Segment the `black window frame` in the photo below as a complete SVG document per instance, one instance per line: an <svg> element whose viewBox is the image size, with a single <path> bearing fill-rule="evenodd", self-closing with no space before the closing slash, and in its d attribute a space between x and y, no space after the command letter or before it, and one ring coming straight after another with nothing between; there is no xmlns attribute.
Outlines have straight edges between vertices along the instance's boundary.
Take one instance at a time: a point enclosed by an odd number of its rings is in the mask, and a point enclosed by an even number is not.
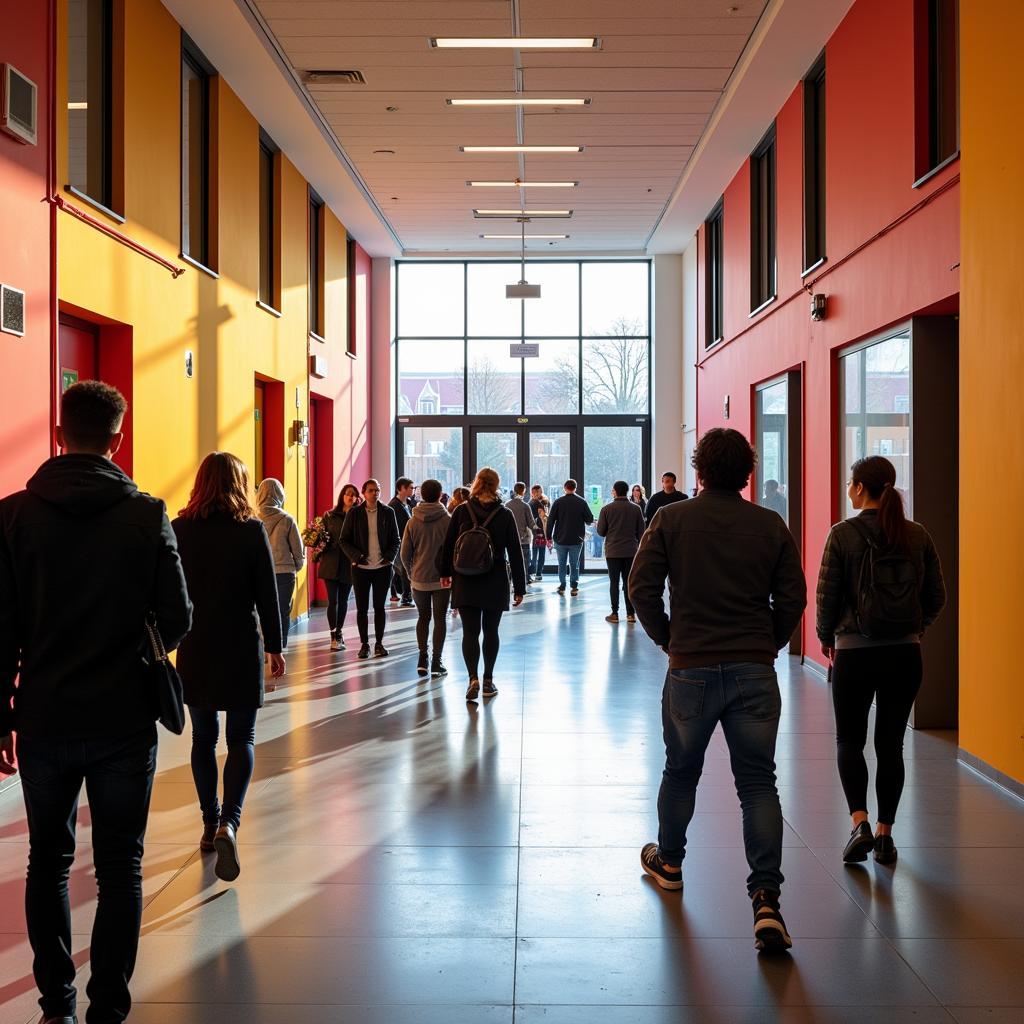
<svg viewBox="0 0 1024 1024"><path fill-rule="evenodd" d="M718 202L705 221L705 347L710 348L724 339L724 196Z"/></svg>
<svg viewBox="0 0 1024 1024"><path fill-rule="evenodd" d="M279 284L277 277L277 257L279 237L279 228L277 214L278 186L277 175L279 148L261 127L258 142L259 164L259 261L257 294L259 302L274 310L280 309ZM264 175L268 168L269 161L269 193L264 197ZM264 237L264 223L266 223L268 237Z"/></svg>
<svg viewBox="0 0 1024 1024"><path fill-rule="evenodd" d="M324 305L324 232L325 202L311 186L308 189L307 220L307 263L308 331L310 335L321 340L325 340L326 332Z"/></svg>
<svg viewBox="0 0 1024 1024"><path fill-rule="evenodd" d="M751 155L750 162L751 190L751 248L750 271L751 293L751 315L775 299L777 292L776 241L777 193L776 162L776 127L774 121Z"/></svg>
<svg viewBox="0 0 1024 1024"><path fill-rule="evenodd" d="M212 97L211 83L216 71L197 46L186 33L182 32L180 70L181 191L181 256L209 271L215 272L214 234L211 215L212 180L213 170L211 165ZM189 162L186 155L185 126L186 84L186 68L194 73L202 84L202 129L195 135L189 131L189 145L196 136L200 147L201 175L201 194L199 204L201 212L201 249L197 253L185 207L186 184L189 172ZM193 206L193 196L189 189L189 212Z"/></svg>
<svg viewBox="0 0 1024 1024"><path fill-rule="evenodd" d="M960 120L959 113L959 0L928 0L928 154L929 170L937 168L957 155L959 151ZM948 47L952 49L952 66L942 59ZM950 100L942 102L950 88L952 92L950 111ZM951 138L945 138L951 132Z"/></svg>
<svg viewBox="0 0 1024 1024"><path fill-rule="evenodd" d="M804 227L803 267L805 273L822 263L826 257L826 65L824 51L804 78L804 106L803 171Z"/></svg>

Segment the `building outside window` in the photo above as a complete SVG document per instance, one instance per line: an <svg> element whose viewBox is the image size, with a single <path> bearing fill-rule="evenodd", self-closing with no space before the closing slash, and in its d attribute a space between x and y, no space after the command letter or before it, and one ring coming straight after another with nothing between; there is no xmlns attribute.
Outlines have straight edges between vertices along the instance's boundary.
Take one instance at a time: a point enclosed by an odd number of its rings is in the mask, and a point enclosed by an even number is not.
<svg viewBox="0 0 1024 1024"><path fill-rule="evenodd" d="M705 223L705 263L706 291L705 295L706 325L705 346L710 347L724 338L724 268L723 229L724 201L720 200Z"/></svg>
<svg viewBox="0 0 1024 1024"><path fill-rule="evenodd" d="M182 253L203 266L213 269L210 216L211 169L210 164L210 113L212 69L192 42L185 37L182 44L181 67L182 227Z"/></svg>
<svg viewBox="0 0 1024 1024"><path fill-rule="evenodd" d="M825 57L823 53L804 80L804 270L813 267L825 258L826 179L825 175L826 103Z"/></svg>
<svg viewBox="0 0 1024 1024"><path fill-rule="evenodd" d="M324 309L324 264L323 233L324 203L314 191L310 188L308 203L308 324L309 333L320 338L325 338Z"/></svg>
<svg viewBox="0 0 1024 1024"><path fill-rule="evenodd" d="M114 205L112 179L113 97L113 0L69 0L67 8L68 165L69 183L73 190L111 211Z"/></svg>
<svg viewBox="0 0 1024 1024"><path fill-rule="evenodd" d="M775 128L773 124L755 151L750 160L751 182L751 310L756 310L776 296L776 183Z"/></svg>
<svg viewBox="0 0 1024 1024"><path fill-rule="evenodd" d="M276 148L261 130L259 144L259 218L260 238L259 261L259 298L262 303L276 309L279 305L275 268L277 245L276 200Z"/></svg>

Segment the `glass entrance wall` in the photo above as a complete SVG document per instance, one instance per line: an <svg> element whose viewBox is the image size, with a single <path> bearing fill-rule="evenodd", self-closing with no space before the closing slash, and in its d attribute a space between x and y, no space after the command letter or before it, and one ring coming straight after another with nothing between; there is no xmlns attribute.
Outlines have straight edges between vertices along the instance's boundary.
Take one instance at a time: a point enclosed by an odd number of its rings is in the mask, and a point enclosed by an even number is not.
<svg viewBox="0 0 1024 1024"><path fill-rule="evenodd" d="M594 425L583 427L583 444L584 479L581 493L594 513L595 524L602 506L612 500L612 483L624 479L631 490L634 483L643 483L644 451L643 428L636 426L615 426ZM585 554L592 567L604 568L603 539L590 526L585 546Z"/></svg>
<svg viewBox="0 0 1024 1024"><path fill-rule="evenodd" d="M572 476L571 450L572 434L568 431L554 431L528 430L529 445L528 482L530 486L540 484L545 494L553 500L562 493L564 481Z"/></svg>
<svg viewBox="0 0 1024 1024"><path fill-rule="evenodd" d="M756 395L756 447L758 454L756 501L763 507L773 509L789 524L790 483L789 478L790 455L789 450L789 380L784 378L758 388Z"/></svg>

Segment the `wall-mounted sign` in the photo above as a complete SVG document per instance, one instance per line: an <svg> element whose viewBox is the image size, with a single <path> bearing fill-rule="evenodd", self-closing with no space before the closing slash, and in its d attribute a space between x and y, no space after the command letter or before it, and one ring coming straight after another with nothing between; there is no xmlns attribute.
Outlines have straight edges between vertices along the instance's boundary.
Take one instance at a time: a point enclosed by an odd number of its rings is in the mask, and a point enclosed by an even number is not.
<svg viewBox="0 0 1024 1024"><path fill-rule="evenodd" d="M529 418L524 416L520 416L522 417L517 417L516 424L525 424L529 423Z"/></svg>
<svg viewBox="0 0 1024 1024"><path fill-rule="evenodd" d="M61 390L62 394L79 381L79 373L76 369L62 368L61 369Z"/></svg>
<svg viewBox="0 0 1024 1024"><path fill-rule="evenodd" d="M191 379L194 374L194 355L192 350L186 350L184 360L185 374L186 378Z"/></svg>
<svg viewBox="0 0 1024 1024"><path fill-rule="evenodd" d="M523 344L510 344L510 358L530 358L539 357L539 343L525 343Z"/></svg>

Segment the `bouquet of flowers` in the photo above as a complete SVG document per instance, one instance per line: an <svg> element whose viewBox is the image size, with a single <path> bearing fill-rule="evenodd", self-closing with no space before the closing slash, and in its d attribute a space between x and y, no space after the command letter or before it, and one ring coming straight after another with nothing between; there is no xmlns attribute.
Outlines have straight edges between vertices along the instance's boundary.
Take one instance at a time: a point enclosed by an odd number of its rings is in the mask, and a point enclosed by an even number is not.
<svg viewBox="0 0 1024 1024"><path fill-rule="evenodd" d="M311 552L311 560L315 563L319 563L324 553L331 543L332 539L324 523L322 516L317 516L305 529L302 534L303 543Z"/></svg>

